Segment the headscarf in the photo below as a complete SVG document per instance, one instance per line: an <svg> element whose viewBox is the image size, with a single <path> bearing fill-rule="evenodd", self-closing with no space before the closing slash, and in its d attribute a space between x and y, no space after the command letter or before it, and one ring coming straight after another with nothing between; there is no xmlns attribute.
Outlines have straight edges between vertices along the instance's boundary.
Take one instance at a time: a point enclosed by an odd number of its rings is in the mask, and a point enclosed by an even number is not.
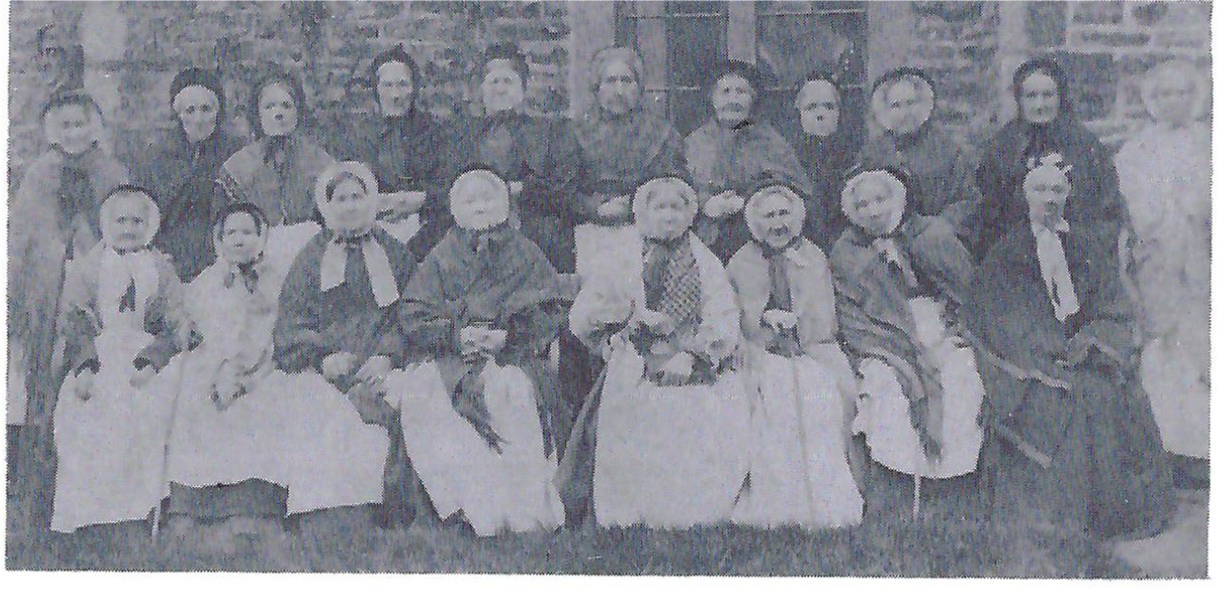
<svg viewBox="0 0 1217 589"><path fill-rule="evenodd" d="M104 310L109 311L111 302L117 302L117 312L134 312L141 316L150 297L158 290L160 278L155 255L147 247L159 228L160 220L159 208L146 189L134 185L124 184L116 187L107 194L100 207L102 238L97 247L101 249L98 260L98 300ZM140 238L138 247L130 251L120 252L109 240L107 228L114 222L115 204L119 198L136 199L142 203L145 213L145 232Z"/></svg>
<svg viewBox="0 0 1217 589"><path fill-rule="evenodd" d="M1062 219L1055 227L1046 227L1033 221L1031 227L1036 245L1037 258L1041 272L1041 277L1044 282L1057 319L1063 322L1081 309L1074 286L1060 236L1069 231L1069 224ZM1067 185L1072 186L1068 174L1073 166L1063 166L1059 156L1052 158L1046 158L1034 164L1024 178L1024 195L1026 184L1043 180L1055 183L1063 180Z"/></svg>
<svg viewBox="0 0 1217 589"><path fill-rule="evenodd" d="M216 96L218 104L217 121L223 121L225 109L225 97L223 85L218 75L213 71L200 68L191 67L183 70L174 77L170 85L169 96L169 102L171 106L180 92L190 86L200 86L209 90Z"/></svg>
<svg viewBox="0 0 1217 589"><path fill-rule="evenodd" d="M452 214L457 225L469 231L476 232L483 232L491 230L504 224L508 218L510 199L510 191L506 182L497 174L491 170L484 168L474 168L463 173L454 181L449 193L450 206L455 200L452 195L481 186L488 190L508 206L503 207L504 214L501 219L492 219L489 226L483 227L472 226L472 220L467 217L466 211L452 207Z"/></svg>
<svg viewBox="0 0 1217 589"><path fill-rule="evenodd" d="M526 89L530 74L530 69L525 56L517 44L510 42L493 44L487 49L479 69L479 81L484 80L489 72L488 65L497 60L507 61L516 72Z"/></svg>
<svg viewBox="0 0 1217 589"><path fill-rule="evenodd" d="M738 76L747 81L753 90L755 102L759 103L764 86L761 74L754 65L740 60L727 60L714 70L707 80L705 87L707 93L713 93L715 87L719 81L728 76L733 75Z"/></svg>
<svg viewBox="0 0 1217 589"><path fill-rule="evenodd" d="M665 186L675 187L687 206L686 232L691 225L698 211L698 201L696 192L687 182L680 178L672 176L662 176L648 181L639 186L633 198L632 207L635 222L644 238L653 238L653 228L649 226L647 216L649 201Z"/></svg>
<svg viewBox="0 0 1217 589"><path fill-rule="evenodd" d="M877 183L884 185L890 196L903 202L902 213L895 218L882 236L872 236L872 245L887 262L897 267L909 288L917 288L918 281L908 257L892 237L908 215L907 187L901 173L895 170L880 169L859 172L847 181L842 192L842 209L851 222L857 225L856 216L858 212L856 205L856 196L861 187L868 184Z"/></svg>
<svg viewBox="0 0 1217 589"><path fill-rule="evenodd" d="M243 213L249 215L253 220L261 238L260 253L253 259L247 262L235 263L225 259L229 267L229 272L225 277L223 283L226 288L232 288L239 279L250 293L256 292L259 276L257 267L264 257L263 252L267 244L269 233L269 221L264 211L255 204L247 202L237 202L225 206L216 216L213 223L212 235L219 257L223 259L223 252L219 245L226 222L234 215Z"/></svg>
<svg viewBox="0 0 1217 589"><path fill-rule="evenodd" d="M414 88L409 112L413 112L417 104L421 82L420 69L416 62L406 51L403 44L399 43L389 49L379 54L374 58L369 67L368 79L371 80L373 93L379 83L379 68L387 63L394 62L401 63L406 66L410 73L412 84Z"/></svg>
<svg viewBox="0 0 1217 589"><path fill-rule="evenodd" d="M636 224L649 248L643 264L643 279L646 308L667 314L679 325L695 324L701 307L700 279L689 239L689 230L697 211L697 195L693 188L680 178L666 176L653 179L640 186L633 199L633 210ZM673 187L686 203L687 216L683 219L684 230L675 238L668 240L657 240L649 224L648 207L651 200L664 187Z"/></svg>
<svg viewBox="0 0 1217 589"><path fill-rule="evenodd" d="M891 122L888 117L889 111L885 100L881 99L898 83L904 81L910 81L917 92L922 94L929 108L925 119L919 127L912 135L916 135L926 128L936 109L937 94L935 85L929 74L922 69L904 66L893 69L878 78L872 86L870 104L874 117L885 132L891 132Z"/></svg>
<svg viewBox="0 0 1217 589"><path fill-rule="evenodd" d="M599 50L593 57L591 65L592 74L590 84L592 95L597 93L606 68L609 64L618 62L623 63L629 67L638 83L642 85L644 72L642 59L634 49L625 47L610 46ZM641 99L638 106L641 107Z"/></svg>
<svg viewBox="0 0 1217 589"><path fill-rule="evenodd" d="M768 266L770 300L768 307L789 311L793 309L789 276L782 254L798 244L806 213L803 201L791 188L783 185L770 185L755 192L749 199L745 207L744 212L748 227ZM791 237L787 244L779 248L774 248L764 240L760 217L760 204L775 198L783 198L790 206L793 212L788 227Z"/></svg>
<svg viewBox="0 0 1217 589"><path fill-rule="evenodd" d="M1199 118L1203 113L1206 105L1209 86L1205 82L1204 71L1191 62L1180 58L1174 58L1166 61L1155 66L1147 72L1140 85L1141 98L1150 116L1156 121L1160 121L1159 105L1154 96L1154 88L1165 78L1186 79L1192 83L1195 89L1194 101L1192 115L1193 119Z"/></svg>
<svg viewBox="0 0 1217 589"><path fill-rule="evenodd" d="M249 117L252 122L256 140L265 137L260 114L260 101L263 91L268 87L275 84L279 84L285 87L295 103L297 114L297 131L305 126L307 119L306 96L303 86L297 77L286 71L272 71L261 78L255 85L250 96L249 111Z"/></svg>
<svg viewBox="0 0 1217 589"><path fill-rule="evenodd" d="M363 260L377 305L382 308L391 304L399 298L400 292L386 252L377 239L369 231L358 235L348 236L334 232L322 255L320 266L320 288L324 293L344 283L346 278L346 265L349 251L358 251ZM343 161L331 165L319 176L315 189L315 201L324 219L328 219L333 212L330 198L332 189L343 179L353 178L365 187L365 198L380 199L375 176L364 163L353 161Z"/></svg>
<svg viewBox="0 0 1217 589"><path fill-rule="evenodd" d="M1043 73L1055 82L1059 99L1059 109L1057 118L1045 126L1059 126L1067 120L1072 113L1072 107L1069 97L1069 88L1066 74L1062 66L1054 58L1043 56L1028 60L1019 66L1016 70L1013 77L1012 89L1017 107L1017 120L1029 125L1033 125L1023 118L1021 103L1022 88L1027 78L1036 73Z"/></svg>

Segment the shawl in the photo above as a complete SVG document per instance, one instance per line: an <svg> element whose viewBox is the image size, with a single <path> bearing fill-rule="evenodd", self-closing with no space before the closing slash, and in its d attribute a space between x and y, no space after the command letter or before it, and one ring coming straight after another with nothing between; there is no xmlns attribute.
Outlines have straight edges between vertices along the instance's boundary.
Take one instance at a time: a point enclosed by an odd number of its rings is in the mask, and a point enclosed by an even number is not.
<svg viewBox="0 0 1217 589"><path fill-rule="evenodd" d="M216 181L222 166L240 147L237 141L227 135L218 124L210 137L198 144L190 144L180 127L159 135L155 141L147 145L145 153L151 154L134 167L132 175L136 182L151 191L161 211L161 228L153 242L156 247L170 256L182 280L189 282L215 260L215 249L210 237L211 224L225 198Z"/></svg>
<svg viewBox="0 0 1217 589"><path fill-rule="evenodd" d="M837 321L833 285L828 260L821 250L808 240L796 237L797 242L776 255L777 260L769 260L757 242L746 243L732 258L726 268L736 293L742 316L741 324L744 336L749 340L757 341L767 348L766 341L771 335L762 325L761 318L773 295L773 285L768 267L775 261L785 267L792 312L798 317L796 336L800 348L805 351L817 344L836 341Z"/></svg>
<svg viewBox="0 0 1217 589"><path fill-rule="evenodd" d="M229 202L251 202L264 210L271 225L293 224L315 220L314 188L319 175L336 160L315 143L300 134L289 135L284 146L285 159L282 163L266 162L266 150L273 137L264 137L234 154L223 164L220 183Z"/></svg>
<svg viewBox="0 0 1217 589"><path fill-rule="evenodd" d="M836 280L837 300L841 336L846 350L857 362L866 357L878 358L893 368L901 381L902 389L909 400L914 430L918 432L929 454L937 449L933 407L941 397L941 385L918 340L913 317L908 301L911 295L903 277L870 245L871 239L856 228L849 228L837 242L830 257L832 272ZM894 240L911 262L918 277L920 288L932 296L944 298L952 307L962 304L972 276L971 257L946 223L939 219L911 214L896 231Z"/></svg>
<svg viewBox="0 0 1217 589"><path fill-rule="evenodd" d="M587 172L578 190L577 213L580 221L593 222L599 219L597 209L604 201L595 197L598 194L608 197L633 193L636 188L648 179L663 176L682 176L685 169L685 159L680 136L668 121L651 115L640 107L622 117L613 117L604 112L599 106L595 106L580 119L573 123L575 137L580 149L580 158L586 163Z"/></svg>

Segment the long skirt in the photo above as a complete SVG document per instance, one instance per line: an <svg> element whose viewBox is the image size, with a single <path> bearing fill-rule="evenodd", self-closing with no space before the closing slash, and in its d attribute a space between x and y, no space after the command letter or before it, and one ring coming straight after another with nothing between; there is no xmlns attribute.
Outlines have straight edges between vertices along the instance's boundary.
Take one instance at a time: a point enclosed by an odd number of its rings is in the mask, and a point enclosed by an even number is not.
<svg viewBox="0 0 1217 589"><path fill-rule="evenodd" d="M494 450L463 416L456 412L436 364L428 362L396 375L388 384L390 390L400 391L401 422L404 441L413 465L439 516L443 519L461 511L477 534L485 537L503 531L553 530L563 522L564 510L553 481L556 468L555 460L546 457L533 383L521 368L488 363L483 370L484 394L493 429L503 440L501 453Z"/></svg>
<svg viewBox="0 0 1217 589"><path fill-rule="evenodd" d="M144 519L164 496L161 478L164 446L172 397L150 387L137 389L128 384L134 373L133 358L152 338L141 330L119 324L106 330L95 340L101 368L94 377L91 398L84 402L72 391L76 378L71 375L66 379L55 409L54 434L58 463L51 530L69 532L87 525Z"/></svg>
<svg viewBox="0 0 1217 589"><path fill-rule="evenodd" d="M1142 352L1141 365L1141 383L1151 402L1153 413L1159 427L1166 450L1175 454L1196 458L1209 459L1210 388L1207 383L1207 371L1204 366L1197 366L1193 358L1161 337L1150 342Z"/></svg>
<svg viewBox="0 0 1217 589"><path fill-rule="evenodd" d="M291 429L289 425L290 391L285 385L285 375L280 372L271 372L254 384L247 393L222 410L209 398L221 358L204 344L199 349L170 363L158 378L158 385L167 388L166 394L179 394L169 450L169 481L186 487L201 488L216 485L231 485L254 479L285 486L289 478L288 460L293 448L285 444L285 437ZM184 490L179 490L171 500L175 503ZM180 384L181 392L173 391ZM215 515L236 515L229 512Z"/></svg>
<svg viewBox="0 0 1217 589"><path fill-rule="evenodd" d="M381 503L384 499L384 476L390 441L386 430L382 426L365 424L350 399L316 372L281 375L280 381L290 399L290 430L284 439L293 449L285 463L288 467L287 486L289 490L287 512L291 514L329 508Z"/></svg>
<svg viewBox="0 0 1217 589"><path fill-rule="evenodd" d="M598 414L593 480L593 502L597 522L603 526L626 526L639 523L658 528L685 528L701 524L711 524L728 521L748 471L749 403L740 376L732 370L721 373L712 385L659 386L643 378L643 360L628 343L615 351L609 362Z"/></svg>
<svg viewBox="0 0 1217 589"><path fill-rule="evenodd" d="M913 299L912 304L919 339L931 345L928 360L936 363L942 385L942 415L941 454L936 462L925 455L920 437L912 427L909 404L894 370L884 362L871 358L865 360L858 366L862 375L857 415L853 428L855 432L864 434L873 459L890 469L908 474L938 479L958 476L975 471L983 438L983 430L978 422L984 391L972 349L964 347L955 347L941 338L945 330L938 313L930 307L928 299Z"/></svg>
<svg viewBox="0 0 1217 589"><path fill-rule="evenodd" d="M849 435L845 421L843 401L832 371L807 357L788 358L759 351L751 368L760 393L751 413L751 451L748 492L743 494L732 518L737 523L765 527L775 527L792 524L814 529L852 525L861 523L863 500L850 470L846 452Z"/></svg>

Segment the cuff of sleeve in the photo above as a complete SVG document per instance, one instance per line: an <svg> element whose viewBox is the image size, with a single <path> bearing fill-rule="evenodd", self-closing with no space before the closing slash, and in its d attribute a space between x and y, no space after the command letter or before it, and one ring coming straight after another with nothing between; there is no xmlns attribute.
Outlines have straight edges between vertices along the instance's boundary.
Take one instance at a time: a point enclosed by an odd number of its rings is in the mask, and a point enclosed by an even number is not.
<svg viewBox="0 0 1217 589"><path fill-rule="evenodd" d="M88 370L96 374L100 369L100 361L95 357L87 359L76 366L72 373L78 377L83 371Z"/></svg>

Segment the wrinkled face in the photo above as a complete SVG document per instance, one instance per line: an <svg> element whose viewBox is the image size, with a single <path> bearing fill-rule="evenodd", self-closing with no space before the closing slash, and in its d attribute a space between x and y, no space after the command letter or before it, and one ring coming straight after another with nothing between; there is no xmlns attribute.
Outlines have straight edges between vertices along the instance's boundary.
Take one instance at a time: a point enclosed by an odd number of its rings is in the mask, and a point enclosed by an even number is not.
<svg viewBox="0 0 1217 589"><path fill-rule="evenodd" d="M614 115L621 115L632 111L637 105L640 99L640 86L632 71L626 63L619 61L609 62L605 67L600 80L597 95L598 104L606 111Z"/></svg>
<svg viewBox="0 0 1217 589"><path fill-rule="evenodd" d="M836 89L831 83L821 80L815 80L805 85L800 92L796 100L796 107L798 111L802 129L810 135L822 137L829 136L837 130L839 124L840 114L839 98Z"/></svg>
<svg viewBox="0 0 1217 589"><path fill-rule="evenodd" d="M1067 178L1063 174L1041 173L1028 173L1023 185L1024 193L1028 203L1029 215L1032 222L1046 227L1055 227L1063 218L1064 210L1071 188Z"/></svg>
<svg viewBox="0 0 1217 589"><path fill-rule="evenodd" d="M107 214L102 221L102 231L105 242L115 249L131 249L141 247L147 243L147 234L150 229L151 222L147 205L145 201L134 194L116 194L110 197L113 202L107 203Z"/></svg>
<svg viewBox="0 0 1217 589"><path fill-rule="evenodd" d="M71 104L54 109L48 113L45 120L48 143L57 144L66 153L74 155L86 152L94 143L94 125L93 114L90 109L83 105Z"/></svg>
<svg viewBox="0 0 1217 589"><path fill-rule="evenodd" d="M296 128L298 121L298 113L297 106L288 89L283 84L275 83L267 86L263 89L259 98L259 115L264 134L268 136L282 136L290 134Z"/></svg>
<svg viewBox="0 0 1217 589"><path fill-rule="evenodd" d="M1155 104L1153 115L1158 122L1174 126L1181 126L1191 122L1195 114L1195 106L1198 90L1194 80L1189 76L1177 76L1163 75L1158 78L1157 82L1150 91L1150 98Z"/></svg>
<svg viewBox="0 0 1217 589"><path fill-rule="evenodd" d="M749 82L742 76L732 74L720 78L715 84L711 98L716 117L720 123L729 126L735 125L747 119L750 114L755 98L755 91Z"/></svg>
<svg viewBox="0 0 1217 589"><path fill-rule="evenodd" d="M216 127L219 107L218 97L208 88L198 85L192 85L184 88L173 98L172 107L177 116L188 140L193 143L198 143L210 137Z"/></svg>
<svg viewBox="0 0 1217 589"><path fill-rule="evenodd" d="M457 224L468 230L477 231L486 230L504 222L508 218L509 208L509 198L501 185L487 180L475 179L461 184L450 196L452 212Z"/></svg>
<svg viewBox="0 0 1217 589"><path fill-rule="evenodd" d="M757 204L757 225L761 235L756 236L772 248L782 248L797 236L797 232L793 229L797 224L795 209L787 198L779 194L765 196L763 201Z"/></svg>
<svg viewBox="0 0 1217 589"><path fill-rule="evenodd" d="M673 186L659 186L651 196L646 205L646 234L656 239L665 240L675 238L682 234L688 227L689 223L688 204L678 188Z"/></svg>
<svg viewBox="0 0 1217 589"><path fill-rule="evenodd" d="M395 61L390 61L381 65L377 70L377 76L378 80L376 90L378 103L383 116L402 116L408 113L412 105L415 92L414 82L409 68L406 64Z"/></svg>
<svg viewBox="0 0 1217 589"><path fill-rule="evenodd" d="M884 96L884 105L887 111L885 125L888 130L898 135L906 135L916 132L928 120L932 110L932 97L929 92L919 89L920 85L911 78L903 78L890 85Z"/></svg>
<svg viewBox="0 0 1217 589"><path fill-rule="evenodd" d="M511 65L510 61L502 59L491 60L487 67L487 73L481 84L481 93L484 105L488 114L516 109L524 102L524 84L519 74Z"/></svg>
<svg viewBox="0 0 1217 589"><path fill-rule="evenodd" d="M870 235L880 237L889 234L898 226L905 209L906 199L897 192L893 192L889 186L880 181L866 181L857 186L848 202L844 203L846 214L853 223Z"/></svg>
<svg viewBox="0 0 1217 589"><path fill-rule="evenodd" d="M1060 101L1059 90L1055 81L1049 76L1041 72L1034 72L1024 80L1018 99L1020 111L1024 119L1033 124L1047 124L1056 119L1060 110Z"/></svg>
<svg viewBox="0 0 1217 589"><path fill-rule="evenodd" d="M347 178L338 182L334 187L330 196L325 217L326 224L333 230L338 233L361 232L371 228L374 222L377 211L375 200L369 196L366 189L359 181L352 178Z"/></svg>
<svg viewBox="0 0 1217 589"><path fill-rule="evenodd" d="M224 220L219 233L218 249L221 256L232 264L242 264L254 260L262 251L266 241L259 228L253 216L244 212L238 212L230 215Z"/></svg>

